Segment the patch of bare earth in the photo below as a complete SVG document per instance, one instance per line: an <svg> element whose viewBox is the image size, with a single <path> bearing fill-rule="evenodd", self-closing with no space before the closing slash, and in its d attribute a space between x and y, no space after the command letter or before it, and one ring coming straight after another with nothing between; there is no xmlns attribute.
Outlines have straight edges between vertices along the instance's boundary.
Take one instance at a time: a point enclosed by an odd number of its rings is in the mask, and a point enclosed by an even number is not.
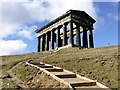
<svg viewBox="0 0 120 90"><path fill-rule="evenodd" d="M27 79L22 79L24 83L25 84L31 88L33 88L40 89L38 88L42 89L40 88L46 89L50 89L54 90L52 89L63 90L68 90L68 86L62 83L61 83L58 81L54 79L50 76L44 73L38 69L34 67L29 66L24 63L23 63L17 67L16 70L19 70L21 68L22 70L23 68L26 73L26 77L25 78ZM16 72L16 74L20 79L21 77L20 73L19 76Z"/></svg>

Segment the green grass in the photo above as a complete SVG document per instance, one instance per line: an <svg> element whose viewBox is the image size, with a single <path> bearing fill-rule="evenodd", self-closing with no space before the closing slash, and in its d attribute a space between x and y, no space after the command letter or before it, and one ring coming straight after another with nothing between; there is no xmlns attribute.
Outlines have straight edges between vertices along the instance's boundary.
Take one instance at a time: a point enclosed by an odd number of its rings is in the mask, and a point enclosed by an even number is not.
<svg viewBox="0 0 120 90"><path fill-rule="evenodd" d="M27 75L28 75L25 69L25 67L18 67L14 69L13 68L13 73L17 75L22 81L26 81L27 83L28 80Z"/></svg>
<svg viewBox="0 0 120 90"><path fill-rule="evenodd" d="M18 63L22 61L22 60L18 61L14 61L7 63L2 66L2 77L7 77L8 76L7 71L11 68Z"/></svg>
<svg viewBox="0 0 120 90"><path fill-rule="evenodd" d="M57 52L56 51L56 55L43 59L44 62L49 63L54 65L59 66L74 72L79 74L83 76L85 76L94 80L98 80L101 83L112 88L117 88L118 86L118 56L118 47L104 47L106 48L89 49L82 49L80 50L76 48L70 48L61 50Z"/></svg>
<svg viewBox="0 0 120 90"><path fill-rule="evenodd" d="M3 80L3 82L2 87L9 88L18 88L18 86L10 79L7 78Z"/></svg>
<svg viewBox="0 0 120 90"><path fill-rule="evenodd" d="M2 63L2 70L3 72L2 77L4 77L8 74L6 72L17 63L28 59L38 59L41 61L54 65L61 67L68 70L72 71L81 75L87 77L91 79L96 80L105 85L112 88L117 88L118 86L118 55L118 47L116 46L113 46L109 47L100 48L90 49L86 49L70 48L62 49L56 52L51 51L53 52L52 56L48 56L51 55L51 52L45 52L24 54L22 55L4 56L2 58L3 62ZM27 81L27 77L24 77L27 75L25 70L23 68L25 67L19 67L14 70L14 73L18 74L18 75L23 81ZM40 57L45 57L43 56L47 56L46 58L42 58Z"/></svg>
<svg viewBox="0 0 120 90"><path fill-rule="evenodd" d="M44 52L42 53L31 53L19 55L14 55L6 56L2 56L2 65L1 63L2 69L2 76L0 77L6 77L8 75L7 72L10 68L11 68L16 64L22 61L24 61L30 59L34 59L41 58L42 57L50 54L50 52Z"/></svg>
<svg viewBox="0 0 120 90"><path fill-rule="evenodd" d="M1 67L2 65L1 70L2 72L0 78L4 78L2 80L3 84L3 88L9 87L8 86L6 83L8 79L8 82L13 80L10 80L8 76L9 76L7 72L8 71L15 65L20 62L23 61L25 61L29 59L35 59L39 58L40 59L42 57L46 56L50 54L50 52L44 52L42 53L30 53L18 55L14 55L2 56L0 58L2 58L2 63L0 63ZM16 86L14 82L14 84L12 83L11 82L9 86L12 88L13 86L13 89L15 85ZM18 71L15 71L19 74L23 72L22 69ZM24 74L20 77L24 78L25 74Z"/></svg>

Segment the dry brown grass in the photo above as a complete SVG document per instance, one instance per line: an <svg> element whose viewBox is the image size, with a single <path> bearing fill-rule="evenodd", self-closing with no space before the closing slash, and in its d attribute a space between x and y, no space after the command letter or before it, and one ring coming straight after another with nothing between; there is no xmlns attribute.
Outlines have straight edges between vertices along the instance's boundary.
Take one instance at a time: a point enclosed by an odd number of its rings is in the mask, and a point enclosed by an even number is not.
<svg viewBox="0 0 120 90"><path fill-rule="evenodd" d="M79 74L86 77L90 78L94 80L96 80L101 83L109 87L113 88L117 88L118 86L118 55L119 57L118 52L118 47L116 46L113 46L109 47L100 48L92 49L82 49L80 50L76 48L70 48L61 50L57 52L56 51L56 55L43 59L44 62L52 64L69 70Z"/></svg>
<svg viewBox="0 0 120 90"><path fill-rule="evenodd" d="M21 55L3 56L2 59L2 72L3 70L2 78L8 76L7 71L12 67L19 62L30 59L36 59L36 58L40 60L42 59L42 61L47 63L51 64L67 69L74 72L86 77L90 78L94 80L96 80L103 84L112 88L117 88L118 86L118 57L120 56L118 52L118 47L116 46L113 46L109 47L100 48L90 49L83 49L73 48L63 49L56 52L52 52L52 56L48 56L51 55L51 52L33 53L25 54ZM8 83L6 79L8 78L6 78L2 81L6 80L5 82L5 86L7 82ZM21 69L20 72L17 72L15 73L20 75ZM40 58L42 57L47 57L45 58ZM24 76L23 74L23 80L24 78L25 74ZM13 87L12 85L11 87ZM27 82L27 79L26 80Z"/></svg>

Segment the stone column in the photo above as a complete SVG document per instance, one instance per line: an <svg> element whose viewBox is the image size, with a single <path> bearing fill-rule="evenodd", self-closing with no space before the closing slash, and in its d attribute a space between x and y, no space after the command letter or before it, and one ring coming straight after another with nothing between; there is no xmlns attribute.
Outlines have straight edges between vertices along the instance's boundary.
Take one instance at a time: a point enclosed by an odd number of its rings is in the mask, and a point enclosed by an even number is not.
<svg viewBox="0 0 120 90"><path fill-rule="evenodd" d="M45 38L46 36L44 35L46 34L42 35L42 51L45 51Z"/></svg>
<svg viewBox="0 0 120 90"><path fill-rule="evenodd" d="M38 39L38 43L37 52L40 52L41 46L41 39L40 41L41 37L39 35Z"/></svg>
<svg viewBox="0 0 120 90"><path fill-rule="evenodd" d="M90 48L94 48L93 35L92 30L89 30L89 42Z"/></svg>
<svg viewBox="0 0 120 90"><path fill-rule="evenodd" d="M67 24L69 23L65 23L63 27L63 44L64 46L67 45Z"/></svg>
<svg viewBox="0 0 120 90"><path fill-rule="evenodd" d="M54 30L52 30L51 33L51 47L50 45L51 50L54 49Z"/></svg>
<svg viewBox="0 0 120 90"><path fill-rule="evenodd" d="M63 45L62 41L63 43L63 41L60 37L59 43L59 47L62 47Z"/></svg>
<svg viewBox="0 0 120 90"><path fill-rule="evenodd" d="M69 37L71 46L75 45L74 44L73 35L73 23L74 22L70 21L70 36Z"/></svg>
<svg viewBox="0 0 120 90"><path fill-rule="evenodd" d="M46 33L45 36L45 50L48 51L49 49L49 44L48 33Z"/></svg>
<svg viewBox="0 0 120 90"><path fill-rule="evenodd" d="M88 44L87 33L87 28L83 26L83 46L84 48L88 48Z"/></svg>
<svg viewBox="0 0 120 90"><path fill-rule="evenodd" d="M77 47L81 47L80 34L80 26L78 25L76 25L77 29L76 27L76 45Z"/></svg>
<svg viewBox="0 0 120 90"><path fill-rule="evenodd" d="M60 46L60 28L62 27L58 26L57 30L56 39L56 48L59 48Z"/></svg>

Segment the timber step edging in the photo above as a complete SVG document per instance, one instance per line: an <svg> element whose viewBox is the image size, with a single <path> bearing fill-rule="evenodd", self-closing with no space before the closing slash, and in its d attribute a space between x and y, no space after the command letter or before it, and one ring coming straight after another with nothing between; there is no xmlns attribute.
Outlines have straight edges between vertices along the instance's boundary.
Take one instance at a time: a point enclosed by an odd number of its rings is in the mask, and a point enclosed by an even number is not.
<svg viewBox="0 0 120 90"><path fill-rule="evenodd" d="M95 86L96 84L96 82L79 82L75 83L69 84L74 87L85 86Z"/></svg>
<svg viewBox="0 0 120 90"><path fill-rule="evenodd" d="M53 68L53 66L41 65L37 65L38 67L45 68Z"/></svg>
<svg viewBox="0 0 120 90"><path fill-rule="evenodd" d="M61 69L53 68L47 68L46 70L50 72L62 72L64 70L60 68Z"/></svg>
<svg viewBox="0 0 120 90"><path fill-rule="evenodd" d="M31 60L29 60L25 63L31 66L35 67L39 69L48 75L49 75L60 82L66 84L64 85L68 85L71 90L76 90L78 86L79 87L82 88L83 87L87 87L85 88L89 87L98 86L101 88L98 90L104 90L102 89L107 90L111 90L111 89L107 87L96 81L89 79L85 77L83 77L70 71L64 69L54 66L53 66L49 64L45 64L43 62L39 62L39 65L36 65L31 63L30 64ZM76 78L79 78L81 80L83 81L78 82L80 81L76 82L76 81L73 82L68 82L64 80L66 78L70 79L72 80L70 81L74 81L72 79ZM44 64L44 65L40 65L40 64ZM49 68L46 67L47 65L48 67ZM50 70L52 71L49 71ZM54 71L55 70L57 71Z"/></svg>
<svg viewBox="0 0 120 90"><path fill-rule="evenodd" d="M58 75L54 75L60 78L75 78L76 76L76 74L62 74Z"/></svg>
<svg viewBox="0 0 120 90"><path fill-rule="evenodd" d="M40 61L34 61L36 62L32 61L29 61L29 63L37 65L46 65L43 63L38 62Z"/></svg>

